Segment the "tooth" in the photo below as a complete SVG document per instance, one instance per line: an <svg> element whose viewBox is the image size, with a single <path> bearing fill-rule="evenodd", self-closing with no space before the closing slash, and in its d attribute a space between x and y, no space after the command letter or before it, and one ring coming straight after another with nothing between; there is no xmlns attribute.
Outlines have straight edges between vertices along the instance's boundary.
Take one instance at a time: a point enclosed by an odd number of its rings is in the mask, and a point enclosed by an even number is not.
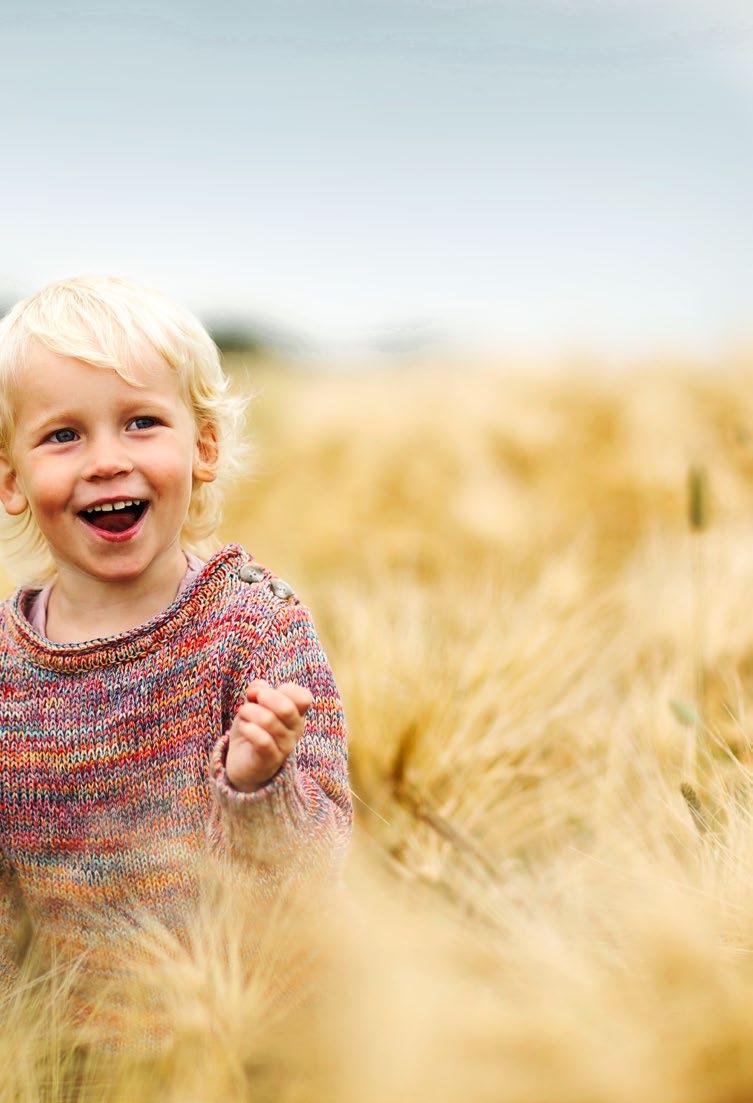
<svg viewBox="0 0 753 1103"><path fill-rule="evenodd" d="M87 512L108 511L123 509L133 505L137 506L143 503L144 500L124 500L113 503L107 503L91 507Z"/></svg>

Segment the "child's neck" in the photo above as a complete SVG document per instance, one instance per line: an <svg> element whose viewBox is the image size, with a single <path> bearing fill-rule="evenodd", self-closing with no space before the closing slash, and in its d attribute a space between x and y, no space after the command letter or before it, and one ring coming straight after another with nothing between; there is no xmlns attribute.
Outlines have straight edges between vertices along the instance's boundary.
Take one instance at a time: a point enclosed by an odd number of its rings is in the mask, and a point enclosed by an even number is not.
<svg viewBox="0 0 753 1103"><path fill-rule="evenodd" d="M53 643L75 643L122 633L145 623L172 603L186 571L187 561L183 550L176 546L175 553L155 561L147 572L131 582L90 584L92 580L82 580L78 574L70 577L62 570L48 594L45 635Z"/></svg>

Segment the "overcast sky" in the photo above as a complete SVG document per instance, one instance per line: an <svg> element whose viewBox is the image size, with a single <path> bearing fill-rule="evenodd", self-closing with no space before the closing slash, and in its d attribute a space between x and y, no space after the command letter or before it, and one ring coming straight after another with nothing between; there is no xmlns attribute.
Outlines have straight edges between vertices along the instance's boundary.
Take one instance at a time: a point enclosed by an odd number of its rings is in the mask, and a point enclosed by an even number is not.
<svg viewBox="0 0 753 1103"><path fill-rule="evenodd" d="M1 135L0 296L6 302L64 275L105 270L155 283L204 316L237 311L327 343L368 341L406 332L541 351L588 343L595 348L628 351L670 345L708 353L753 334L753 5L732 0L598 0L469 0L284 0L238 3L0 0L0 82L4 107Z"/></svg>

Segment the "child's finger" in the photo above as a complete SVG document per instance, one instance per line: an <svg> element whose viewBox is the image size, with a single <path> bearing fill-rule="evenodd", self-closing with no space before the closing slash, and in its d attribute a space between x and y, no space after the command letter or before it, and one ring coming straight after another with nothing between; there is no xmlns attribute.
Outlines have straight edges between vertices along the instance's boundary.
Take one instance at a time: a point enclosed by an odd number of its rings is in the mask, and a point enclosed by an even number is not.
<svg viewBox="0 0 753 1103"><path fill-rule="evenodd" d="M237 734L251 745L266 761L271 755L273 759L275 755L285 757L292 751L296 741L286 729L278 735L271 732L264 726L253 719L241 716L236 728Z"/></svg>
<svg viewBox="0 0 753 1103"><path fill-rule="evenodd" d="M265 685L257 690L255 701L267 709L287 727L291 726L299 716L296 707L287 696L269 685Z"/></svg>
<svg viewBox="0 0 753 1103"><path fill-rule="evenodd" d="M265 687L257 692L257 701L269 708L290 728L310 705L312 698L310 692L304 688L290 683L286 683L276 688Z"/></svg>
<svg viewBox="0 0 753 1103"><path fill-rule="evenodd" d="M268 691L272 694L279 693L293 701L301 715L309 708L313 701L313 695L306 687L290 682L282 684L275 690L268 681L261 679L255 679L246 686L245 692L249 699L259 700L259 694L261 690ZM276 700L278 705L284 710L284 703L278 698L269 696L269 703Z"/></svg>
<svg viewBox="0 0 753 1103"><path fill-rule="evenodd" d="M262 679L255 679L246 686L244 692L248 699L256 700L259 690L263 687L271 688L268 682Z"/></svg>
<svg viewBox="0 0 753 1103"><path fill-rule="evenodd" d="M310 690L304 686L299 685L295 683L284 683L278 687L278 690L285 693L293 702L296 706L300 715L302 715L306 712L313 702L313 696Z"/></svg>
<svg viewBox="0 0 753 1103"><path fill-rule="evenodd" d="M271 710L259 703L247 701L240 708L237 714L240 719L254 723L270 734L277 740L285 739L289 733L289 727Z"/></svg>

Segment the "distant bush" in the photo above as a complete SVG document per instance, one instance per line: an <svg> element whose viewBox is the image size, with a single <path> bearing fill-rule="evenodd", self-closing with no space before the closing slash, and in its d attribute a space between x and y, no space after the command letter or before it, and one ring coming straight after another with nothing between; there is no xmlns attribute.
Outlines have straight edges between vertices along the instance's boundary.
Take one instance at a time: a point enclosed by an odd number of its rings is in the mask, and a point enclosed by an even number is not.
<svg viewBox="0 0 753 1103"><path fill-rule="evenodd" d="M223 323L215 324L208 323L207 328L221 352L244 352L254 355L261 355L269 346L270 342L259 333L243 326Z"/></svg>

